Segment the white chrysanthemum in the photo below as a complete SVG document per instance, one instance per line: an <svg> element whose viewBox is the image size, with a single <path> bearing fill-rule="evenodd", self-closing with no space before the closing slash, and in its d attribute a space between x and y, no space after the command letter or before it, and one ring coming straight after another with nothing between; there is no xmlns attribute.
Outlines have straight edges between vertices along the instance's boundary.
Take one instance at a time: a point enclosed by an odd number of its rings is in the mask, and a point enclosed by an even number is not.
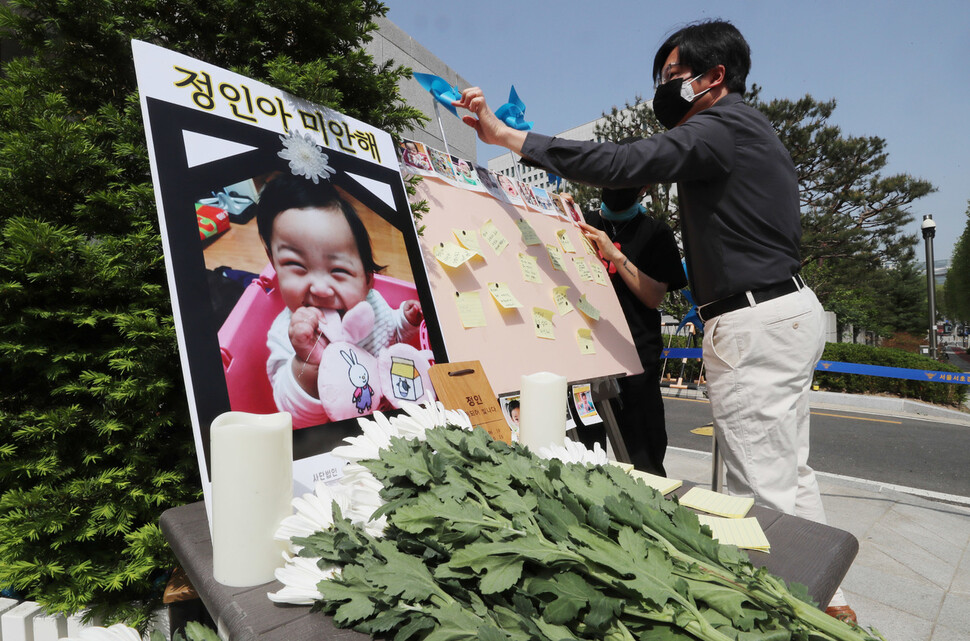
<svg viewBox="0 0 970 641"><path fill-rule="evenodd" d="M142 641L141 635L134 628L118 623L105 628L105 627L96 626L85 628L79 631L76 637L67 637L65 641Z"/></svg>
<svg viewBox="0 0 970 641"><path fill-rule="evenodd" d="M342 475L339 482L342 486L350 487L360 480L374 478L372 473L368 469L361 465L356 463L347 463L342 470Z"/></svg>
<svg viewBox="0 0 970 641"><path fill-rule="evenodd" d="M608 464L608 457L599 443L595 443L593 451L588 449L581 443L565 437L563 446L548 445L536 449L537 456L547 459L557 459L566 463L576 463L602 465Z"/></svg>
<svg viewBox="0 0 970 641"><path fill-rule="evenodd" d="M402 408L414 421L428 429L438 426L443 426L450 423L464 429L471 429L472 425L466 413L460 410L446 410L440 401L425 405L419 405L411 403L403 403Z"/></svg>
<svg viewBox="0 0 970 641"><path fill-rule="evenodd" d="M296 537L305 537L328 528L333 524L333 505L335 501L343 514L349 509L351 501L351 493L349 489L341 486L316 483L314 493L305 494L292 500L292 504L296 512L282 521L275 535L276 540L289 541ZM291 543L291 549L297 553L301 547Z"/></svg>
<svg viewBox="0 0 970 641"><path fill-rule="evenodd" d="M268 598L277 603L286 603L298 605L311 605L324 597L316 587L321 580L329 580L339 573L339 567L333 566L321 570L317 563L318 559L295 556L290 556L284 553L286 561L285 566L276 570L275 575L276 579L282 583L284 587L275 593L267 593Z"/></svg>
<svg viewBox="0 0 970 641"><path fill-rule="evenodd" d="M351 497L350 506L345 515L351 522L361 524L368 533L376 537L382 537L387 523L386 517L383 516L376 520L371 518L376 510L384 505L385 501L380 496L380 492L383 488L383 484L370 474L358 474L351 485Z"/></svg>
<svg viewBox="0 0 970 641"><path fill-rule="evenodd" d="M295 175L307 178L318 184L321 177L327 180L337 172L327 164L329 158L315 142L309 134L302 135L295 131L291 131L288 135L280 135L284 147L282 151L278 152L278 156L288 161L291 172Z"/></svg>

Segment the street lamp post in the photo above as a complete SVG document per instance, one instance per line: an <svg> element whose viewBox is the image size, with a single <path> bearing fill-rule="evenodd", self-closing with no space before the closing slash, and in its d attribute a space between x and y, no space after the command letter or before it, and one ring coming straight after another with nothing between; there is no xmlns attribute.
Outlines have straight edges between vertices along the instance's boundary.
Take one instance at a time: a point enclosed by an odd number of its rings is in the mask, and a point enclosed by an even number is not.
<svg viewBox="0 0 970 641"><path fill-rule="evenodd" d="M922 233L925 243L929 313L929 336L930 356L935 359L937 355L936 318L935 303L935 270L933 252L933 238L935 237L936 225L931 215L924 215L921 227Z"/></svg>

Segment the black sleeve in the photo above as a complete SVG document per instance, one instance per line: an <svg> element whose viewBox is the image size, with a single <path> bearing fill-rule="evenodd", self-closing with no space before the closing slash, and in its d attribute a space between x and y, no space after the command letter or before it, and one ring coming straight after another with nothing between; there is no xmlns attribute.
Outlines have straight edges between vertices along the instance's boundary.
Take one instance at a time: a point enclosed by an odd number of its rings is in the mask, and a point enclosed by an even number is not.
<svg viewBox="0 0 970 641"><path fill-rule="evenodd" d="M726 175L734 163L735 144L729 129L715 117L702 111L683 124L669 131L625 145L608 142L578 141L551 137L529 131L521 151L521 156L529 159L528 163L545 169L570 180L594 186L615 188L636 187L659 182L674 182L688 180L707 180Z"/></svg>
<svg viewBox="0 0 970 641"><path fill-rule="evenodd" d="M688 284L681 261L679 250L676 244L673 233L669 226L659 221L654 221L655 223L640 255L641 262L635 262L640 270L655 280L666 283L668 291L673 291L683 288Z"/></svg>

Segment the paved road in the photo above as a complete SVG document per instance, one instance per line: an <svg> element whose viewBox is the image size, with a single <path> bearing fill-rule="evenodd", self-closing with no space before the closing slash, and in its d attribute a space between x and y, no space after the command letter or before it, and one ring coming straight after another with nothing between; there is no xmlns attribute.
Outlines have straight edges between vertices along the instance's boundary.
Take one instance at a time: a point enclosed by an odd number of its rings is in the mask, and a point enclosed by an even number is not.
<svg viewBox="0 0 970 641"><path fill-rule="evenodd" d="M925 420L909 417L813 408L810 464L819 471L970 498L970 427L933 420ZM711 425L711 411L708 401L665 397L665 406L669 446L710 452L712 437L693 433L695 429Z"/></svg>

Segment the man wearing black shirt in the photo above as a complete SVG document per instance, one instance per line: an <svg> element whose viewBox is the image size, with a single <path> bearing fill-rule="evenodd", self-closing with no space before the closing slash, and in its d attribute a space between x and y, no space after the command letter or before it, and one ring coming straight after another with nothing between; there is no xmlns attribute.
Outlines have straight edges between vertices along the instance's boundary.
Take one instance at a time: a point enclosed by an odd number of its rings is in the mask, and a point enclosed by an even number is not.
<svg viewBox="0 0 970 641"><path fill-rule="evenodd" d="M663 401L659 386L659 364L662 347L660 305L666 292L679 289L687 285L673 233L666 224L645 214L645 210L639 202L643 190L632 188L619 190L603 189L601 213L587 214L587 224L581 224L588 238L594 242L608 268L621 308L628 323L644 372L619 379L620 394L613 404L625 446L636 469L666 477L663 461L667 445Z"/></svg>
<svg viewBox="0 0 970 641"><path fill-rule="evenodd" d="M765 116L742 101L751 58L748 44L734 26L721 20L691 24L669 36L653 60L654 112L668 131L628 145L565 140L509 128L492 114L479 88L466 89L455 104L473 113L462 118L484 142L501 145L566 179L601 187L618 188L677 182L684 249L691 288L705 324L703 352L716 437L726 466L726 488L732 494L751 496L762 505L824 523L825 517L815 473L809 465L809 390L813 371L824 346L824 310L799 275L800 209L797 178L792 160ZM829 606L833 616L855 619L839 589Z"/></svg>

